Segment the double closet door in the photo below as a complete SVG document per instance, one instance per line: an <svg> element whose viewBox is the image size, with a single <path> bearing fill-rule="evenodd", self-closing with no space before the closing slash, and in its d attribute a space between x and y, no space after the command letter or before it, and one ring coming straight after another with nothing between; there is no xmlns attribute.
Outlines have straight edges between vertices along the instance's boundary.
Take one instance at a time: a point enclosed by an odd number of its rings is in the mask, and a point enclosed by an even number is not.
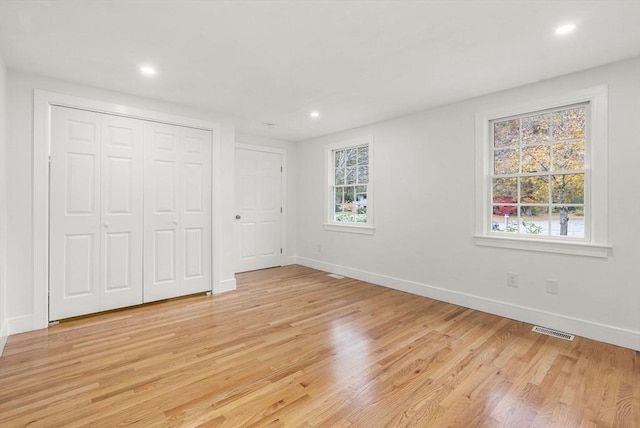
<svg viewBox="0 0 640 428"><path fill-rule="evenodd" d="M50 207L49 320L55 320L210 290L211 286L211 132L207 131L63 107L53 107L51 115Z"/></svg>

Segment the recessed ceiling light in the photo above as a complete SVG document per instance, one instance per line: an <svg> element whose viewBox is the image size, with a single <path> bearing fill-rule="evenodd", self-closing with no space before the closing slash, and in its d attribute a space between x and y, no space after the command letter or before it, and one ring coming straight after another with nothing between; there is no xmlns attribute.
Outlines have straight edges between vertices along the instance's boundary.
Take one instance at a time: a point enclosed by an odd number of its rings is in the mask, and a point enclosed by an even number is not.
<svg viewBox="0 0 640 428"><path fill-rule="evenodd" d="M310 113L310 117L313 118L318 118L320 117L320 113L317 111L311 111Z"/></svg>
<svg viewBox="0 0 640 428"><path fill-rule="evenodd" d="M271 129L273 129L277 128L277 124L273 123L265 123L265 126Z"/></svg>
<svg viewBox="0 0 640 428"><path fill-rule="evenodd" d="M153 67L149 65L144 65L140 67L140 73L146 76L155 76L157 73L154 67Z"/></svg>
<svg viewBox="0 0 640 428"><path fill-rule="evenodd" d="M564 35L570 33L574 30L575 30L576 26L575 24L566 24L559 27L554 32L558 35Z"/></svg>

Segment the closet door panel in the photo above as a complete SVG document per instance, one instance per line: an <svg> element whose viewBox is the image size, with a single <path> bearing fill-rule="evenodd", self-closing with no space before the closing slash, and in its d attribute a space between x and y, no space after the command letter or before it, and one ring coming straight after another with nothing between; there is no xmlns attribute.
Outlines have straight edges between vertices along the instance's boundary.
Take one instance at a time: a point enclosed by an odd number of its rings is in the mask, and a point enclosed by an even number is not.
<svg viewBox="0 0 640 428"><path fill-rule="evenodd" d="M142 303L143 225L143 122L139 120L109 115L102 115L102 185L101 190L102 224L101 243L102 247L101 280L101 310L130 306Z"/></svg>
<svg viewBox="0 0 640 428"><path fill-rule="evenodd" d="M182 202L179 196L181 190L180 169L181 162L180 145L180 127L152 122L146 122L144 126L145 166L145 179L144 202L145 206L144 221L144 301L147 302L179 296L183 265L180 260L183 249L180 228L180 216Z"/></svg>
<svg viewBox="0 0 640 428"><path fill-rule="evenodd" d="M50 213L50 270L49 274L50 290L50 307L49 320L55 320L100 311L100 182L101 171L100 156L101 135L100 130L100 116L94 113L54 106L51 113Z"/></svg>
<svg viewBox="0 0 640 428"><path fill-rule="evenodd" d="M181 199L181 235L183 252L182 289L182 294L187 294L212 290L211 273L211 196L211 161L212 133L208 131L186 128L182 128L181 135L182 160L181 165L182 186Z"/></svg>

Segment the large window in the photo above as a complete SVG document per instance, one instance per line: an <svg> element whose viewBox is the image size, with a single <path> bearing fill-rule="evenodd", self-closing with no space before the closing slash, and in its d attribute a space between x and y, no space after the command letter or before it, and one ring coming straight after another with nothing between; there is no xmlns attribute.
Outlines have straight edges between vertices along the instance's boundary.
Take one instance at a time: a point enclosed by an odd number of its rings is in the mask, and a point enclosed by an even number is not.
<svg viewBox="0 0 640 428"><path fill-rule="evenodd" d="M607 193L608 117L607 88L602 86L536 100L525 100L520 104L476 113L476 220L474 241L477 245L602 257L607 257L610 251L608 243L608 202Z"/></svg>
<svg viewBox="0 0 640 428"><path fill-rule="evenodd" d="M499 233L576 238L585 239L585 225L588 220L588 213L585 206L585 191L589 186L589 178L586 174L586 151L588 138L589 104L581 104L514 117L494 120L490 123L492 145L491 204L491 231Z"/></svg>
<svg viewBox="0 0 640 428"><path fill-rule="evenodd" d="M328 209L328 219L326 227L338 227L331 230L352 231L360 233L371 233L373 224L372 217L372 149L371 138L343 142L328 147L328 172L329 176Z"/></svg>

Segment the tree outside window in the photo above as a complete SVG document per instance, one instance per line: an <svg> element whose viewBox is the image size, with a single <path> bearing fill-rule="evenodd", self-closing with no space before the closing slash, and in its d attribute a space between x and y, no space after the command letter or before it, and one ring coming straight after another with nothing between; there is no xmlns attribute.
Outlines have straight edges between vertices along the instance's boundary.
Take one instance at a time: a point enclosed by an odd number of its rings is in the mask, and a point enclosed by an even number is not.
<svg viewBox="0 0 640 428"><path fill-rule="evenodd" d="M362 145L333 151L333 174L332 197L333 204L332 213L332 221L342 223L368 223L367 215L368 205L367 195L369 179L369 145Z"/></svg>
<svg viewBox="0 0 640 428"><path fill-rule="evenodd" d="M585 238L585 188L587 179L585 167L585 152L587 145L588 104L580 104L547 111L491 121L492 146L491 197L491 231L511 234L538 235Z"/></svg>

